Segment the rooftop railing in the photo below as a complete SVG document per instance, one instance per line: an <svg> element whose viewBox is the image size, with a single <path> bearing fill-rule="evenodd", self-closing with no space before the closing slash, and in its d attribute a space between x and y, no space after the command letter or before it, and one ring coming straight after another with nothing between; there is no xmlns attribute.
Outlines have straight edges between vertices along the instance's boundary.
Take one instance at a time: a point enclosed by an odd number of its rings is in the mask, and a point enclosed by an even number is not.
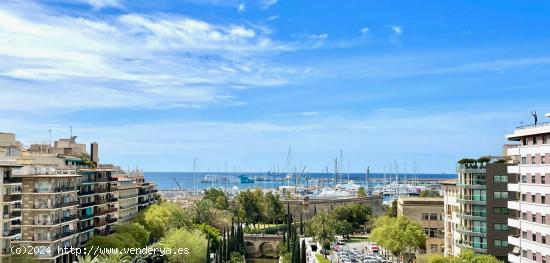
<svg viewBox="0 0 550 263"><path fill-rule="evenodd" d="M535 124L525 125L516 127L516 130L528 129L529 128L541 127L550 126L550 122L542 122L544 123L539 123Z"/></svg>

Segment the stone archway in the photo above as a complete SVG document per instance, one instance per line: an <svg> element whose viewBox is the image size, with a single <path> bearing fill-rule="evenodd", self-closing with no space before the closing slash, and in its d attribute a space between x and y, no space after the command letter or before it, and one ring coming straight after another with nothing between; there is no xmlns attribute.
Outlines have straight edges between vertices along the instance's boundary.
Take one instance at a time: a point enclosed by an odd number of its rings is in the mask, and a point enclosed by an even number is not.
<svg viewBox="0 0 550 263"><path fill-rule="evenodd" d="M277 252L275 247L269 242L263 242L265 243L261 243L258 250L260 255L260 257L272 258L276 258L277 256Z"/></svg>
<svg viewBox="0 0 550 263"><path fill-rule="evenodd" d="M257 250L253 242L247 241L246 240L244 244L245 246L245 255L248 256L256 256L258 251Z"/></svg>

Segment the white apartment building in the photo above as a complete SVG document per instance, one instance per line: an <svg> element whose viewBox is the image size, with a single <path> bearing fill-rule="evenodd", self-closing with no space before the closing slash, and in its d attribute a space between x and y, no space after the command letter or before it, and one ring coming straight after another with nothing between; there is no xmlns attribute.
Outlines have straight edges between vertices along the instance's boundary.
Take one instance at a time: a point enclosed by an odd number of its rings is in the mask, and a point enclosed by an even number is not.
<svg viewBox="0 0 550 263"><path fill-rule="evenodd" d="M457 213L459 213L460 209L460 205L457 200L460 195L460 188L456 184L457 179L453 179L440 182L441 185L443 185L444 201L444 230L445 234L444 239L444 256L450 256L458 254L460 252L460 248L456 245L461 236L455 231L456 226L460 224L460 218L457 217Z"/></svg>
<svg viewBox="0 0 550 263"><path fill-rule="evenodd" d="M514 246L513 251L508 256L509 262L545 263L550 262L550 121L536 124L517 127L512 134L505 136L510 141L519 142L518 146L508 146L506 150L511 155L515 156L519 163L508 168L509 173L518 173L518 183L508 184L508 190L517 193L517 201L508 201L508 208L516 212L510 215L508 222L509 226L517 229L514 235L508 236L508 243ZM545 115L550 118L550 113Z"/></svg>

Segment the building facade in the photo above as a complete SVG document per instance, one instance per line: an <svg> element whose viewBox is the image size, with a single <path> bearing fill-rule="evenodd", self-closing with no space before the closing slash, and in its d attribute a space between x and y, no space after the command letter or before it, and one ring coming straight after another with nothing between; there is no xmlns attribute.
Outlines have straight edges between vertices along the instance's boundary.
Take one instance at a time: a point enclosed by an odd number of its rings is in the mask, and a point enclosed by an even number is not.
<svg viewBox="0 0 550 263"><path fill-rule="evenodd" d="M45 262L73 262L77 257L64 248L82 247L95 235L108 235L114 231L114 225L119 222L128 222L136 215L138 210L156 202L158 198L156 192L155 184L147 182L142 178L138 184L135 179L128 179L128 174L117 166L96 164L98 148L97 142L91 145L92 159L90 161L83 145L76 142L74 137L56 142L53 147L48 144L24 148L15 138L13 134L0 133L0 172L3 176L1 187L3 212L2 225L2 257L10 254L9 247L18 245L36 248L35 256ZM119 190L119 177L122 185Z"/></svg>
<svg viewBox="0 0 550 263"><path fill-rule="evenodd" d="M450 256L455 255L455 251L457 250L456 245L460 239L458 234L456 231L456 226L460 225L460 220L457 215L460 210L460 205L457 201L460 195L460 188L456 184L457 179L453 179L449 180L443 181L439 183L443 186L444 202L444 214L443 218L444 224L444 256Z"/></svg>
<svg viewBox="0 0 550 263"><path fill-rule="evenodd" d="M507 202L516 198L507 191L507 183L515 181L515 175L508 173L507 168L509 164L505 163L502 158L497 160L477 161L459 163L457 169L458 177L455 190L458 189L458 196L456 200L458 204L458 211L450 213L451 220L448 229L453 232L450 236L455 243L448 255L457 255L464 249L468 249L480 254L490 254L502 260L506 260L508 253L511 249L506 237L511 231L506 223L509 213Z"/></svg>
<svg viewBox="0 0 550 263"><path fill-rule="evenodd" d="M509 262L533 262L544 263L550 261L550 139L550 122L531 125L517 127L512 134L506 136L508 140L520 144L509 146L507 150L510 155L515 156L518 161L516 165L508 167L509 172L517 174L517 182L509 183L508 190L515 193L518 198L517 200L508 202L508 208L515 212L508 220L508 225L514 229L514 233L508 237L508 242L514 247L508 258ZM550 117L549 113L545 116Z"/></svg>
<svg viewBox="0 0 550 263"><path fill-rule="evenodd" d="M444 253L445 246L444 239L444 197L400 197L397 201L397 216L404 216L415 222L420 224L424 231L427 237L425 247L420 249L420 253Z"/></svg>

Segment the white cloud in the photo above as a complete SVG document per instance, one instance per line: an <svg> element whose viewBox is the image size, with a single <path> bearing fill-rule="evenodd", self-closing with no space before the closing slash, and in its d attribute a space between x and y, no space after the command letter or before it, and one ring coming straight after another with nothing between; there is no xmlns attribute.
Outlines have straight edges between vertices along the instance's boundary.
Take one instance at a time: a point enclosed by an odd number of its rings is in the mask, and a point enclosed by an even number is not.
<svg viewBox="0 0 550 263"><path fill-rule="evenodd" d="M319 34L313 34L307 35L307 37L308 39L324 41L325 40L328 38L328 34L326 33L323 33Z"/></svg>
<svg viewBox="0 0 550 263"><path fill-rule="evenodd" d="M101 107L167 107L194 106L206 103L220 103L219 95L231 93L231 89L281 85L289 82L290 77L300 73L300 69L289 67L271 62L270 57L278 52L292 50L289 46L272 40L269 35L248 25L230 24L221 25L187 17L160 15L153 17L136 14L126 14L105 19L90 17L69 16L36 4L15 4L11 3L0 4L0 94L0 107L21 110L41 110L53 105L57 108ZM95 105L83 100L69 101L71 96L78 98L80 94L99 99L109 95ZM8 100L22 98L29 104L18 104ZM36 107L24 106L31 104Z"/></svg>
<svg viewBox="0 0 550 263"><path fill-rule="evenodd" d="M371 30L367 27L363 27L360 31L362 35L363 34L364 35L369 33L370 31Z"/></svg>
<svg viewBox="0 0 550 263"><path fill-rule="evenodd" d="M277 0L260 0L260 7L263 9L269 9L269 8L277 3Z"/></svg>
<svg viewBox="0 0 550 263"><path fill-rule="evenodd" d="M390 25L390 28L395 35L399 36L403 34L403 31L402 26L396 25Z"/></svg>
<svg viewBox="0 0 550 263"><path fill-rule="evenodd" d="M244 2L242 2L242 4L241 2L237 8L237 12L240 13L246 11L246 7Z"/></svg>
<svg viewBox="0 0 550 263"><path fill-rule="evenodd" d="M300 115L305 116L315 116L319 115L319 112L312 111L309 111L305 112L301 112Z"/></svg>

